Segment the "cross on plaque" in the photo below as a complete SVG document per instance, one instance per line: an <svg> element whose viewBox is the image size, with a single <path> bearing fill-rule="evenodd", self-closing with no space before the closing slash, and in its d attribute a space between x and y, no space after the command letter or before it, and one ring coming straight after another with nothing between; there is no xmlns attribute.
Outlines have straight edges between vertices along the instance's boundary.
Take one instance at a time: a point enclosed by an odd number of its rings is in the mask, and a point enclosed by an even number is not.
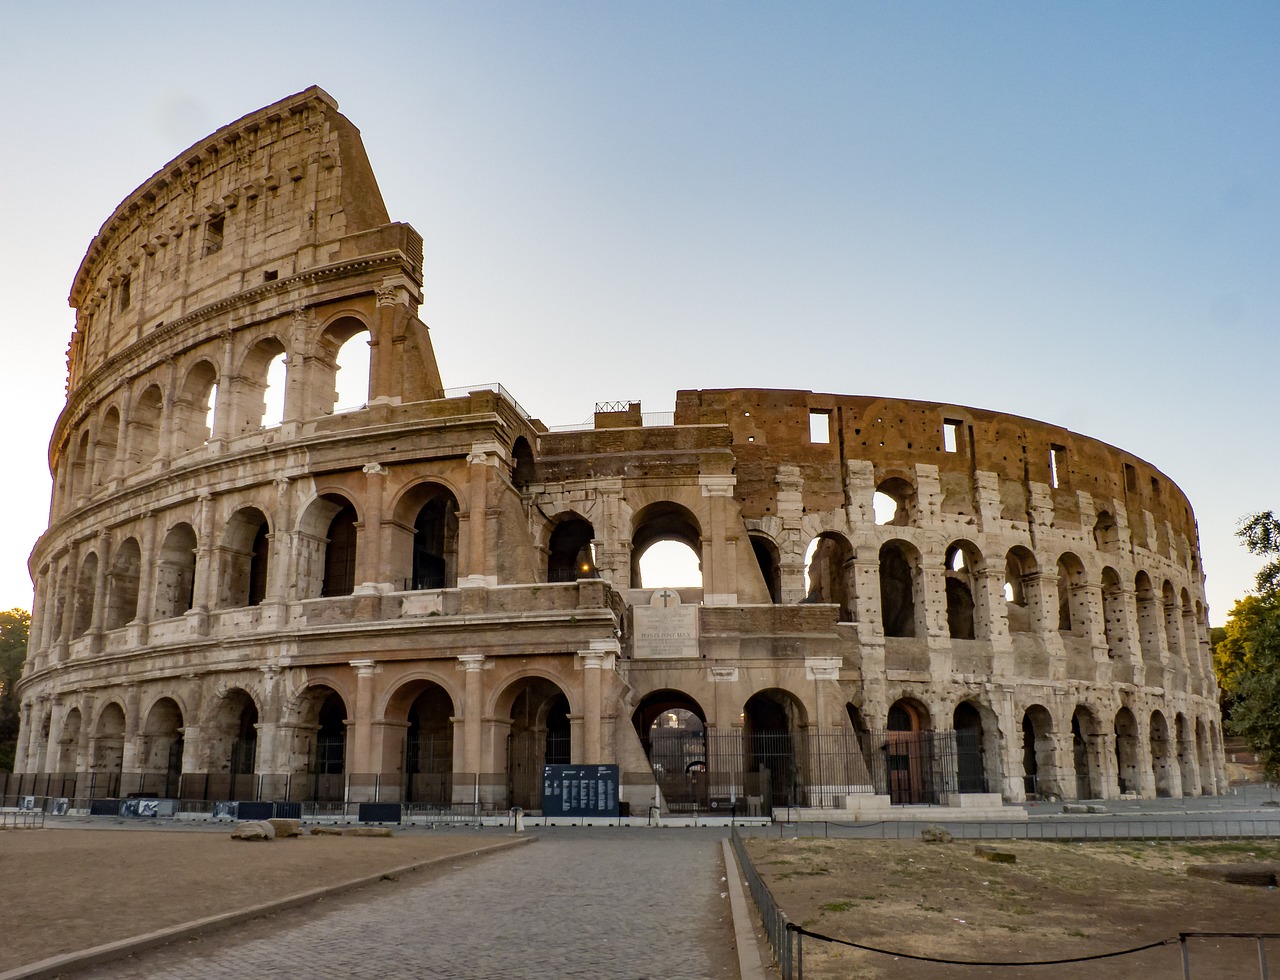
<svg viewBox="0 0 1280 980"><path fill-rule="evenodd" d="M662 599L662 604L665 609L670 605L669 600L673 598L679 598L672 590L665 589L657 593L658 597Z"/></svg>

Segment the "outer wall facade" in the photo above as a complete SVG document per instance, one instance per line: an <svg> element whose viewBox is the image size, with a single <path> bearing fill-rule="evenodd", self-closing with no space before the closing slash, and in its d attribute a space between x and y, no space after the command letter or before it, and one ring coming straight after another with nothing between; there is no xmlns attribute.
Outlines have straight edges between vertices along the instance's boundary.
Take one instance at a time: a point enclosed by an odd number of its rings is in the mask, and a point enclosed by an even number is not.
<svg viewBox="0 0 1280 980"><path fill-rule="evenodd" d="M239 773L316 787L335 776L348 796L411 797L426 776L446 798L527 804L529 774L543 762L615 763L632 775L650 772L651 724L671 711L711 734L978 731L985 789L1017 802L1031 792L1063 798L1214 794L1226 788L1196 525L1187 498L1165 475L1127 452L1042 422L957 405L776 390L679 391L674 417L648 419L633 405L599 406L593 429L551 432L502 390L446 391L420 319L422 240L409 226L389 221L356 129L314 88L237 120L171 161L125 200L94 239L73 284L68 400L49 444L54 486L50 523L30 557L37 598L21 695L20 773L186 779L182 789ZM702 587L658 591L639 580L638 556L655 541L682 541L699 557ZM366 404L343 412L335 387L346 343L369 344ZM842 805L799 766L790 775L807 805ZM269 389L283 390L283 412L269 418Z"/></svg>

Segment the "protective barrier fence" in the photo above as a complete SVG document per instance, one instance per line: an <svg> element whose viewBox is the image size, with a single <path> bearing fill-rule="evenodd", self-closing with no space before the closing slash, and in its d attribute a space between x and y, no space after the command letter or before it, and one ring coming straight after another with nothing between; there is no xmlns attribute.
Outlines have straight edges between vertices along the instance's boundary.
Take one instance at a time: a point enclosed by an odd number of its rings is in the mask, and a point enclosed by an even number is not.
<svg viewBox="0 0 1280 980"><path fill-rule="evenodd" d="M913 821L888 820L857 823L826 821L792 822L777 819L772 825L741 828L744 836L828 838L918 839L922 828L929 826L941 827L958 839L985 840L1036 840L1059 841L1116 840L1192 840L1280 838L1280 812L1273 817L1203 817L1191 816L1168 818L1153 816L1123 818L1098 815L1053 818L1016 822L991 821L949 822L944 819Z"/></svg>

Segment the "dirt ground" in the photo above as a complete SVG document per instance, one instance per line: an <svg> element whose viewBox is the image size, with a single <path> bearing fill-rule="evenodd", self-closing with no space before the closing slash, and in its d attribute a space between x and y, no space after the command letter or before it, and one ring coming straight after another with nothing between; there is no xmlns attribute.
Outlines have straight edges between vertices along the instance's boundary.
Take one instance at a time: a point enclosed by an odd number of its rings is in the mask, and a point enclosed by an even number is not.
<svg viewBox="0 0 1280 980"><path fill-rule="evenodd" d="M1280 860L1280 842L1217 842L1204 844L999 842L998 849L1016 854L1016 864L991 863L974 855L975 842L955 842L752 839L748 850L779 905L794 921L815 932L893 951L951 959L1023 961L1072 957L1129 948L1191 931L1280 931L1280 890L1205 881L1185 874L1189 864ZM1181 951L1176 943L1137 954L1073 965L1010 967L941 966L805 939L803 949L805 980L904 978L908 980L991 977L1076 978L1182 977ZM1257 944L1248 940L1199 940L1189 944L1193 978L1258 978ZM1280 975L1280 942L1272 941L1267 949L1271 975Z"/></svg>
<svg viewBox="0 0 1280 980"><path fill-rule="evenodd" d="M5 884L5 942L0 944L0 972L52 956L255 905L439 857L466 855L505 838L461 830L434 834L405 834L390 838L311 836L254 843L230 840L228 826L208 830L58 829L0 831L0 879Z"/></svg>

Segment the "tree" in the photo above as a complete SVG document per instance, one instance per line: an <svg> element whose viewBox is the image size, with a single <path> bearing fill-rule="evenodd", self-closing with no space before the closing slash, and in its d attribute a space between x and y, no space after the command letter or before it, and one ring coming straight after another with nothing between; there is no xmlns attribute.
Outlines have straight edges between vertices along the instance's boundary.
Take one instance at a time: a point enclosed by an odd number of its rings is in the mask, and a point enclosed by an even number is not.
<svg viewBox="0 0 1280 980"><path fill-rule="evenodd" d="M15 608L0 613L0 771L11 771L14 762L20 718L16 688L26 656L30 624L30 615L27 611Z"/></svg>
<svg viewBox="0 0 1280 980"><path fill-rule="evenodd" d="M1225 635L1214 651L1214 663L1223 692L1232 696L1231 715L1228 726L1233 733L1241 735L1257 754L1265 775L1270 780L1280 779L1280 523L1269 510L1246 518L1237 533L1251 553L1269 558L1257 577L1258 594L1245 597L1234 605L1225 628Z"/></svg>

